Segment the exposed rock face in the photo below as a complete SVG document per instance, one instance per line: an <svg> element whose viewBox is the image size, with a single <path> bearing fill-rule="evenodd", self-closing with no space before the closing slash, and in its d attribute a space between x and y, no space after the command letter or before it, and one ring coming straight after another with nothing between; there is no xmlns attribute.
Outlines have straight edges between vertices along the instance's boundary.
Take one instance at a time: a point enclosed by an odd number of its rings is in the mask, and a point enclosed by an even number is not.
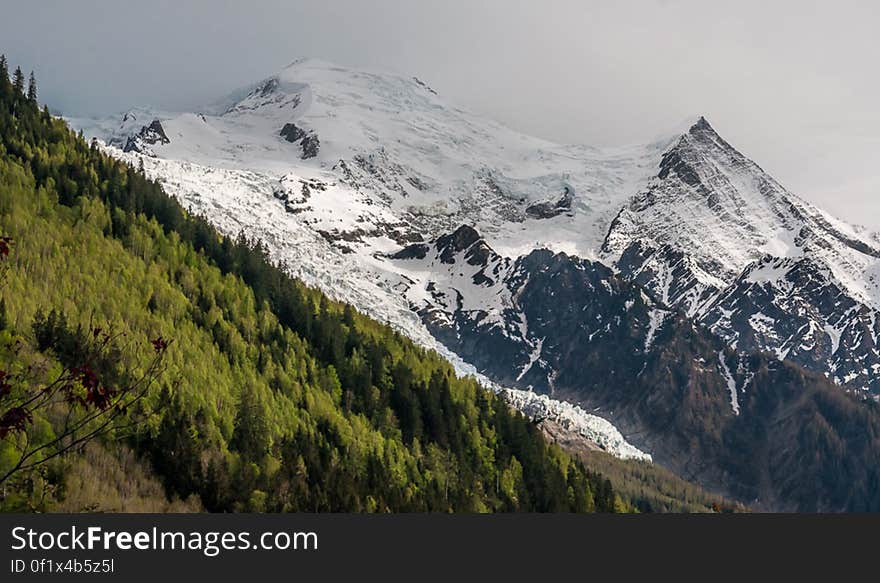
<svg viewBox="0 0 880 583"><path fill-rule="evenodd" d="M542 392L603 412L635 445L681 475L765 510L840 510L868 503L880 505L880 494L871 491L873 481L880 477L880 466L864 467L853 459L880 459L880 446L870 437L880 430L880 408L869 402L858 402L822 376L753 349L755 343L736 352L708 328L694 323L685 313L658 302L638 284L620 277L602 264L540 249L514 261L498 256L471 227L464 227L429 244L411 245L393 257L400 265L416 263L415 270L430 270L433 279L421 289L409 291L409 297L433 334L492 378L505 385ZM852 474L860 494L855 496L835 476L840 463ZM816 447L838 444L816 456ZM816 464L800 464L803 459L817 459Z"/></svg>
<svg viewBox="0 0 880 583"><path fill-rule="evenodd" d="M742 351L770 351L781 359L789 360L809 369L823 373L836 383L856 388L865 388L869 393L880 394L880 359L877 342L880 337L880 322L875 311L855 300L823 268L810 258L780 259L768 255L748 267L733 283L718 294L701 311L698 321Z"/></svg>
<svg viewBox="0 0 880 583"><path fill-rule="evenodd" d="M159 119L154 119L149 125L145 126L135 135L130 137L123 148L123 152L135 152L148 155L153 155L152 151L149 147L159 144L169 144L170 142Z"/></svg>
<svg viewBox="0 0 880 583"><path fill-rule="evenodd" d="M288 142L295 143L299 142L302 152L301 157L303 160L316 157L320 147L320 143L317 135L312 131L306 131L292 123L286 123L280 131L280 135L285 138Z"/></svg>
<svg viewBox="0 0 880 583"><path fill-rule="evenodd" d="M570 211L573 198L573 189L569 186L565 186L563 196L554 202L543 202L530 205L525 209L525 213L532 218L543 219L551 218Z"/></svg>
<svg viewBox="0 0 880 583"><path fill-rule="evenodd" d="M280 131L280 135L285 138L288 142L295 143L305 137L307 133L293 123L286 123Z"/></svg>
<svg viewBox="0 0 880 583"><path fill-rule="evenodd" d="M301 144L302 152L302 159L307 159L316 157L320 147L319 137L315 133L311 133L302 138Z"/></svg>

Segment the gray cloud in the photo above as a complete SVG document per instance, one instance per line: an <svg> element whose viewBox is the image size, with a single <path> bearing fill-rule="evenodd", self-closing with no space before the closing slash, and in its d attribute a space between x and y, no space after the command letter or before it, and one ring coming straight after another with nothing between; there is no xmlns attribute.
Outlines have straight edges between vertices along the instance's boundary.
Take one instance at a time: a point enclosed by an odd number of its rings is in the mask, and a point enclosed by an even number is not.
<svg viewBox="0 0 880 583"><path fill-rule="evenodd" d="M612 145L649 139L694 114L705 114L721 133L791 189L849 220L880 229L880 111L878 107L880 45L875 38L880 11L876 2L743 1L734 3L687 0L624 2L472 0L420 1L230 1L23 0L3 3L0 46L12 62L37 71L43 100L69 114L100 114L146 104L177 110L202 103L270 74L299 56L315 56L353 66L371 66L419 75L455 103L496 118L520 130L558 141Z"/></svg>

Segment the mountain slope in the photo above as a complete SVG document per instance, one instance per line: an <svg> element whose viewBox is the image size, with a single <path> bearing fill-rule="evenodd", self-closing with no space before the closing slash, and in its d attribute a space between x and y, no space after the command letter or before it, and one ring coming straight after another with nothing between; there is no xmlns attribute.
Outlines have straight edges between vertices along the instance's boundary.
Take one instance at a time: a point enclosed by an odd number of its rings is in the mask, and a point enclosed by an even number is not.
<svg viewBox="0 0 880 583"><path fill-rule="evenodd" d="M880 389L880 355L876 322L880 300L880 248L870 236L834 219L792 195L720 137L703 118L663 155L657 177L627 203L612 223L602 247L604 256L629 278L644 285L666 304L679 306L727 340L732 347L771 351L830 377L835 382L876 395Z"/></svg>
<svg viewBox="0 0 880 583"><path fill-rule="evenodd" d="M512 262L499 256L470 227L463 227L428 244L415 244L392 256L396 264L418 263L413 272L430 272L434 277L425 287L406 292L434 334L489 376L505 384L550 394L608 417L639 448L650 453L654 460L689 479L762 510L833 511L872 509L880 502L874 487L880 426L880 409L875 402L850 397L823 377L767 353L731 351L726 342L676 309L665 306L640 287L600 263L539 249Z"/></svg>
<svg viewBox="0 0 880 583"><path fill-rule="evenodd" d="M70 478L70 465L95 464L73 475L103 476L102 464L124 464L129 446L148 462L169 495L196 499L210 511L306 511L610 511L627 509L606 482L545 441L535 426L473 380L457 377L448 363L386 327L300 283L269 262L259 244L222 237L202 219L194 218L139 172L90 146L11 87L3 71L0 82L0 231L3 235L0 369L0 480L3 510L50 510L75 498L93 509L108 509L106 498L93 499ZM90 401L77 396L113 395L125 378L144 368L145 353L163 353L165 367L143 399L124 411L100 443L109 454L81 457L74 448L52 459L41 447ZM66 395L47 409L32 408L51 381L65 371L79 371ZM130 479L102 478L101 487L127 487L139 479L136 471ZM29 459L46 465L21 467L16 461L31 450ZM92 349L106 337L110 349Z"/></svg>
<svg viewBox="0 0 880 583"><path fill-rule="evenodd" d="M719 136L703 117L653 143L613 149L554 144L524 135L450 105L420 80L306 59L198 113L134 112L140 122L75 120L76 124L109 143L108 152L143 168L186 206L203 215L230 236L242 231L263 240L270 255L307 282L391 325L422 345L437 348L462 372L485 372L519 408L538 418L551 410L555 420L566 419L620 455L644 456L647 447L673 465L680 442L672 441L667 451L642 434L648 413L601 386L603 410L595 411L580 389L586 369L572 370L573 355L588 359L605 382L632 382L636 354L650 356L667 326L675 322L672 346L692 352L678 340L700 338L701 348L691 355L708 363L712 398L705 423L746 410L747 361L756 353L768 353L783 364L770 368L781 376L790 361L827 378L811 376L800 385L832 387L875 399L880 389L878 342L878 237L836 220L789 192ZM660 376L643 400L661 403L693 372L686 367L680 376ZM752 480L737 491L783 507L792 500ZM820 503L837 509L849 503L827 489ZM724 483L725 475L696 472L710 484ZM553 272L568 283L551 296ZM727 447L713 429L711 451ZM743 461L711 460L714 468ZM609 419L627 429L606 431ZM574 312L588 306L589 320ZM642 440L639 450L626 440Z"/></svg>
<svg viewBox="0 0 880 583"><path fill-rule="evenodd" d="M414 80L375 74L354 74L316 61L294 62L290 68L204 113L162 117L162 132L168 139L133 149L125 147L134 137L136 143L159 130L142 111L127 112L118 128L107 122L87 128L127 151L111 150L157 179L188 208L207 217L230 237L242 231L263 241L270 256L306 282L384 322L390 323L424 346L439 350L452 360L461 373L476 372L433 338L394 289L398 278L376 254L394 250L479 208L489 212L487 224L495 224L514 205L524 217L531 199L485 186L486 168L457 152L463 139L485 154L525 139L491 122L474 121L469 115L442 105L436 96ZM428 111L415 113L411 123L453 127L441 134L449 139L427 147L438 151L433 167L435 188L417 200L413 192L404 197L392 182L402 180L399 169L422 162L422 153L400 145L390 159L386 148L375 144L410 126L391 120L384 126L374 119L413 104ZM621 455L645 456L625 444L624 438L605 421L566 405L518 394L517 401L570 420L576 417L579 430L589 433ZM334 161L328 148L313 158L301 160L301 146L280 134L289 122L320 137L346 131L367 132L367 137L352 138L357 145L339 153L350 157ZM562 170L580 166L570 153L532 152L547 143L530 138L520 151L534 158L536 167L564 165L548 178L563 191ZM615 153L606 169L589 169L585 178L604 191L608 172L621 173L633 160ZM434 204L447 199L452 191L459 194L457 212L437 211ZM366 109L373 113L366 125L341 113ZM450 168L463 179L446 184L444 173ZM339 83L352 83L350 90L334 98L330 90L340 92ZM519 224L511 223L507 229L521 239ZM302 74L309 83L293 83L289 77ZM497 205L486 204L486 197L503 201ZM515 183L533 189L531 179ZM467 132L467 139L453 135L458 131ZM371 153L358 148L377 147ZM475 180L483 185L474 192ZM138 121L147 125L136 131Z"/></svg>

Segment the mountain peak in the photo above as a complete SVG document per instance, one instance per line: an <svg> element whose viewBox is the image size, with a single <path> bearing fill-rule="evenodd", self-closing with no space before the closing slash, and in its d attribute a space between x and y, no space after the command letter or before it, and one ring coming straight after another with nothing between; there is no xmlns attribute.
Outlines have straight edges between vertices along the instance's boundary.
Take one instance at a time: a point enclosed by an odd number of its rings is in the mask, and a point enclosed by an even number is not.
<svg viewBox="0 0 880 583"><path fill-rule="evenodd" d="M721 148L729 153L734 151L738 157L742 155L721 137L703 115L686 121L676 139L671 142L671 146L664 155L664 159L673 155L677 152L675 151L710 148Z"/></svg>
<svg viewBox="0 0 880 583"><path fill-rule="evenodd" d="M705 117L701 115L694 124L690 128L689 132L702 131L710 131L714 132L714 130Z"/></svg>
<svg viewBox="0 0 880 583"><path fill-rule="evenodd" d="M656 134L650 143L666 146L673 146L679 143L684 136L691 135L697 135L701 133L709 132L716 133L704 115L692 115L683 119L678 123L670 127L661 133Z"/></svg>

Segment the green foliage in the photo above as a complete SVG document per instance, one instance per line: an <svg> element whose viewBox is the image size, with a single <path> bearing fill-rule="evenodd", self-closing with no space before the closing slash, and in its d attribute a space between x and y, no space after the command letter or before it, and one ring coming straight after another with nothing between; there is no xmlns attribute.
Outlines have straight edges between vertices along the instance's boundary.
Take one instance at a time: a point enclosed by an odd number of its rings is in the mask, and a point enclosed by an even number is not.
<svg viewBox="0 0 880 583"><path fill-rule="evenodd" d="M32 70L29 79L27 93L27 99L35 104L37 101L37 88L35 76Z"/></svg>
<svg viewBox="0 0 880 583"><path fill-rule="evenodd" d="M579 457L586 467L609 478L615 486L616 493L630 505L642 512L665 513L741 512L746 511L745 507L716 495L711 494L691 483L685 481L658 465L638 460L622 460L600 451L589 450L583 452Z"/></svg>
<svg viewBox="0 0 880 583"><path fill-rule="evenodd" d="M0 331L0 368L59 368L75 362L79 336L96 326L111 328L131 339L100 367L107 378L136 374L144 368L139 338L170 338L162 377L130 417L147 420L118 431L101 445L112 459L124 459L123 447L146 459L170 496L198 502L210 511L626 511L610 484L546 441L534 425L472 379L459 379L446 361L378 323L302 284L271 263L260 241L223 238L203 218L191 216L141 172L100 152L22 93L4 74L0 81L0 232L16 241L3 291L4 330ZM86 457L67 456L43 480L53 492L43 508L62 503L71 467L81 468ZM0 493L5 501L39 496L30 477ZM53 431L59 421L54 413L35 420L30 432ZM0 472L14 444L0 440ZM120 482L118 470L96 470L111 484Z"/></svg>

